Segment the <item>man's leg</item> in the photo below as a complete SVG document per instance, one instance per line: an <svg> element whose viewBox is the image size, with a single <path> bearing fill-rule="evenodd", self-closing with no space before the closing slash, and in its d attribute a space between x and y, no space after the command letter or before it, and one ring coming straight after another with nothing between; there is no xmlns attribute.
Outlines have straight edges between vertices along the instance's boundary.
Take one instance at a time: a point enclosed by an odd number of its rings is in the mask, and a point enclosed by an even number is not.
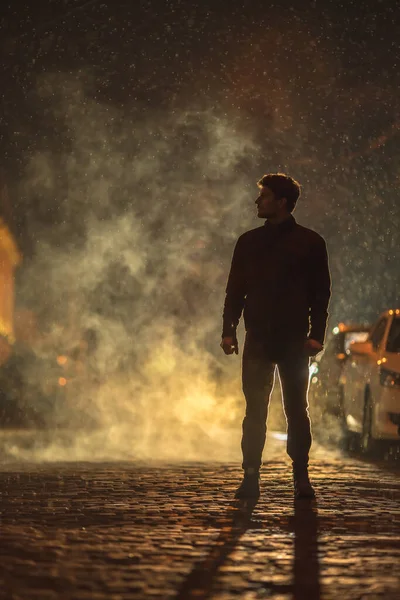
<svg viewBox="0 0 400 600"><path fill-rule="evenodd" d="M309 357L301 353L287 357L278 363L279 374L281 382L284 408L287 421L287 451L293 462L293 470L296 496L313 496L314 493L308 478L308 465L309 451L312 443L311 426L308 410L308 400L307 396L309 381Z"/></svg>
<svg viewBox="0 0 400 600"><path fill-rule="evenodd" d="M243 468L245 472L249 469L254 469L258 472L261 465L262 455L266 437L266 425L270 395L273 388L275 365L268 356L267 350L264 342L251 334L247 333L244 347L242 375L243 390L246 401L246 411L242 427L243 434L242 436Z"/></svg>

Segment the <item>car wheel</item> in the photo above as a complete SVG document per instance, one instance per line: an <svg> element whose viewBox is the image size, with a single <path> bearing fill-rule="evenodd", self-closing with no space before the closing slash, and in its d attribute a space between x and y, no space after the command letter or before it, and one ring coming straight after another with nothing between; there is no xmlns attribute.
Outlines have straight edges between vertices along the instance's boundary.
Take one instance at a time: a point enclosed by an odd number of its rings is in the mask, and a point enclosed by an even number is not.
<svg viewBox="0 0 400 600"><path fill-rule="evenodd" d="M339 416L340 424L342 435L340 442L341 448L345 451L352 452L356 452L360 447L360 443L359 434L356 433L349 430L347 424L344 406L344 393L343 388L344 387L340 386L339 391Z"/></svg>
<svg viewBox="0 0 400 600"><path fill-rule="evenodd" d="M369 391L367 388L365 396L365 400L363 420L363 425L361 437L361 450L366 454L370 454L377 450L377 440L374 439L372 435L373 423L373 408L371 396Z"/></svg>

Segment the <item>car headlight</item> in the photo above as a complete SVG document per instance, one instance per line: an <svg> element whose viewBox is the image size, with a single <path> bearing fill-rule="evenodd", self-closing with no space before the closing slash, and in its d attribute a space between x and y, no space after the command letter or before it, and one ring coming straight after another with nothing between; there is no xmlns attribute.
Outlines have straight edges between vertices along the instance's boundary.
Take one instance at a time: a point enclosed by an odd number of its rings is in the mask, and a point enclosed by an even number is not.
<svg viewBox="0 0 400 600"><path fill-rule="evenodd" d="M310 376L314 375L314 374L318 373L319 369L318 364L315 362L314 362L309 366L309 370Z"/></svg>

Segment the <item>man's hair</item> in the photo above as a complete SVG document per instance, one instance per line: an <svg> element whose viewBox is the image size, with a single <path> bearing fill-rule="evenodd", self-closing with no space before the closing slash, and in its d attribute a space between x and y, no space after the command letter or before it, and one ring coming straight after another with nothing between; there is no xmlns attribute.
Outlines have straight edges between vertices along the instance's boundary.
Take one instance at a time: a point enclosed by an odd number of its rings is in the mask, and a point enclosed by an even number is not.
<svg viewBox="0 0 400 600"><path fill-rule="evenodd" d="M286 198L287 202L287 210L291 213L294 209L297 201L301 193L301 185L295 180L293 178L282 173L270 173L263 176L257 183L258 187L268 187L274 194L277 199Z"/></svg>

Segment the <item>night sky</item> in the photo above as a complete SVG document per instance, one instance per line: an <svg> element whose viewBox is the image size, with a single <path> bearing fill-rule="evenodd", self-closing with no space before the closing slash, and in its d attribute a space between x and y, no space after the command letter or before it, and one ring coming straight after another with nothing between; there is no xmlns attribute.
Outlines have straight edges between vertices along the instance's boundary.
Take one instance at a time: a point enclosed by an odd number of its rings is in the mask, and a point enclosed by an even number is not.
<svg viewBox="0 0 400 600"><path fill-rule="evenodd" d="M222 1L111 2L73 0L68 2L9 2L1 7L2 90L1 139L2 160L14 206L14 229L26 258L34 256L41 241L73 249L87 239L87 221L94 212L104 222L133 212L142 220L147 234L161 240L172 219L184 227L209 207L196 205L192 192L201 186L210 201L224 207L219 218L199 225L199 246L206 248L198 261L221 258L226 272L235 236L258 223L249 221L255 181L265 172L284 169L304 185L304 201L295 214L301 223L314 227L327 238L335 284L337 314L359 319L371 318L398 299L398 284L400 203L399 188L400 69L398 35L399 9L396 2L282 2L274 3ZM64 118L75 101L81 118L94 125L93 106L110 116L107 132L109 157L118 155L123 174L108 184L108 202L94 209L88 188L82 184L79 208L71 201L71 176L66 165L85 162L71 122ZM205 140L201 115L224 125L228 151L231 137L252 140L234 160L218 167L208 158L198 162ZM225 194L231 194L234 182L243 202L234 204L238 220L226 220ZM155 163L132 183L125 175L138 156ZM38 157L46 157L46 169L56 175L51 185L37 184ZM198 115L183 126L178 123L180 113ZM163 210L146 217L149 205L162 204ZM179 182L188 198L173 205L179 193ZM84 94L78 97L72 86L84 87ZM93 139L90 157L99 143ZM74 174L74 198L79 178Z"/></svg>
<svg viewBox="0 0 400 600"><path fill-rule="evenodd" d="M2 6L2 52L4 117L2 114L2 150L6 158L23 162L43 141L41 134L51 143L51 133L43 130L46 106L35 103L32 92L37 77L46 72L73 72L89 68L94 80L92 94L99 101L121 106L127 111L150 112L173 106L179 108L195 97L204 105L227 111L237 111L243 123L256 128L260 135L268 135L277 98L283 101L288 94L295 105L294 121L306 125L309 155L301 157L303 161L315 159L323 146L326 159L346 160L368 152L368 146L382 146L381 136L392 135L398 128L399 49L397 28L400 11L396 2L366 1L361 8L357 2L284 2L274 3L206 1L198 4L190 2L112 2L70 0L66 2L46 1L38 3L14 2Z"/></svg>

